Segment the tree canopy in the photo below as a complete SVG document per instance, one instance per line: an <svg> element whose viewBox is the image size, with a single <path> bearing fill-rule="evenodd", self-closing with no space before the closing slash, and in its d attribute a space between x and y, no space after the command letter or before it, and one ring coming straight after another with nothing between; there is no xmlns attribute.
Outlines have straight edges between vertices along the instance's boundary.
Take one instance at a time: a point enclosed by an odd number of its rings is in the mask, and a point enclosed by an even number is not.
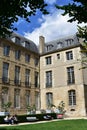
<svg viewBox="0 0 87 130"><path fill-rule="evenodd" d="M83 23L81 22L87 23L87 0L73 0L73 2L68 4L69 5L60 6L56 5L57 8L60 9L64 10L64 13L61 15L64 15L69 14L70 20L69 18L68 22L72 22L78 20L78 23Z"/></svg>
<svg viewBox="0 0 87 130"><path fill-rule="evenodd" d="M38 9L44 14L48 14L47 10L46 9L47 4L44 3L44 0L0 0L0 35L1 37L4 36L9 33L9 30L7 29L14 30L16 29L13 24L13 23L18 21L19 17L23 18L27 21L30 22L30 21L29 17L36 14L36 13Z"/></svg>
<svg viewBox="0 0 87 130"><path fill-rule="evenodd" d="M69 18L68 22L72 22L77 20L79 24L80 23L83 23L81 22L87 23L87 0L73 0L73 2L68 4L69 5L60 6L56 5L56 8L64 10L64 13L62 14L63 16L67 14L69 15L70 19ZM77 36L84 39L84 43L86 48L84 49L86 49L87 52L87 47L86 47L87 45L87 26L82 27L78 26L78 31Z"/></svg>

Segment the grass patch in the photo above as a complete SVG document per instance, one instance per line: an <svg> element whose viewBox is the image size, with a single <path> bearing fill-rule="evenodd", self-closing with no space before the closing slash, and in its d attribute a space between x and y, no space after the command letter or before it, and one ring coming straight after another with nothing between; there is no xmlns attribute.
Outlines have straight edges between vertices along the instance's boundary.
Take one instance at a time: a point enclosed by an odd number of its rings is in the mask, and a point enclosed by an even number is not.
<svg viewBox="0 0 87 130"><path fill-rule="evenodd" d="M78 119L80 120L63 120L50 122L37 124L32 124L20 126L19 125L15 126L1 127L0 126L0 130L87 130L87 120L83 119Z"/></svg>

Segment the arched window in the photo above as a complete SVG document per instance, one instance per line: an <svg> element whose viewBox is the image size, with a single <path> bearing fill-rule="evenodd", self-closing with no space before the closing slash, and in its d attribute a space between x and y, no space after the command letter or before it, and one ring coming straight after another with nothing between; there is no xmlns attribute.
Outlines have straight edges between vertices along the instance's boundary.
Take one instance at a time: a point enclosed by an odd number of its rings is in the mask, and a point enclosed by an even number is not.
<svg viewBox="0 0 87 130"><path fill-rule="evenodd" d="M71 106L76 105L76 91L74 90L70 90L69 92L68 90L68 94L69 104Z"/></svg>

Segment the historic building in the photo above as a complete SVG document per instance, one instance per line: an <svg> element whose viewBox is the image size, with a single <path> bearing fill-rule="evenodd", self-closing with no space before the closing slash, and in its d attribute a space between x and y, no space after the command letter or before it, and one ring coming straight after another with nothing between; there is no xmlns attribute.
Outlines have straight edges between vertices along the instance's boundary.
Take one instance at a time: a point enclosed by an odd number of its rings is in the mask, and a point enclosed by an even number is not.
<svg viewBox="0 0 87 130"><path fill-rule="evenodd" d="M87 106L87 69L80 69L84 66L83 65L81 61L86 54L87 53L82 54L81 51L82 48L81 43L82 41L76 37L76 35L72 36L71 36L60 39L46 43L44 37L41 36L40 39L40 81L41 99L41 109L46 109L52 104L56 106L62 101L65 103L65 108L67 117L68 116L86 116Z"/></svg>
<svg viewBox="0 0 87 130"><path fill-rule="evenodd" d="M5 39L0 39L0 111L4 111L2 105L8 102L11 102L12 104L10 110L11 113L22 114L26 113L27 111L27 106L30 105L35 105L37 110L40 109L40 97L39 78L39 54L37 46L31 41L14 33L13 32L12 36Z"/></svg>
<svg viewBox="0 0 87 130"><path fill-rule="evenodd" d="M56 107L62 101L64 101L65 105L66 115L69 116L86 116L87 108L87 69L81 69L84 65L81 61L87 54L85 53L81 53L82 47L81 43L82 43L81 39L78 39L75 35L63 38L45 43L45 38L42 36L40 36L39 40L39 50L38 47L32 41L25 38L17 34L13 33L12 36L8 37L5 39L0 39L0 111L4 111L3 108L3 104L10 102L12 103L10 110L11 114L26 114L27 112L27 107L28 105L32 106L34 105L36 106L36 110L44 109L48 109L48 107L53 103Z"/></svg>

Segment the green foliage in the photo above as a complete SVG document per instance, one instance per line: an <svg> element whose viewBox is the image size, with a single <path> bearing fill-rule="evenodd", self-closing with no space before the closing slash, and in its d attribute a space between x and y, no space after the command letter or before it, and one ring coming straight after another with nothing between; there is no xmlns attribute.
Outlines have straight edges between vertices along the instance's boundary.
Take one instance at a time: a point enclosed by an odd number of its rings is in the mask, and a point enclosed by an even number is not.
<svg viewBox="0 0 87 130"><path fill-rule="evenodd" d="M18 21L19 17L24 18L27 22L31 22L30 21L29 17L36 14L36 13L38 9L44 14L48 14L47 10L46 9L47 4L44 3L44 0L8 0L10 1L6 0L0 0L0 36L3 37L7 34L9 34L9 30L7 29L13 30L18 29L14 27L13 23Z"/></svg>
<svg viewBox="0 0 87 130"><path fill-rule="evenodd" d="M87 0L73 0L73 2L68 4L69 5L60 6L56 5L56 8L64 10L64 13L61 15L63 15L69 14L69 18L70 17L72 18L67 21L72 22L78 20L78 23L82 23L82 22L86 23L87 21Z"/></svg>
<svg viewBox="0 0 87 130"><path fill-rule="evenodd" d="M36 107L34 103L32 106L28 105L27 108L28 112L30 112L31 113L36 111Z"/></svg>
<svg viewBox="0 0 87 130"><path fill-rule="evenodd" d="M8 103L2 104L2 106L6 113L7 111L8 113L8 110L11 106L12 103L10 102L6 102Z"/></svg>
<svg viewBox="0 0 87 130"><path fill-rule="evenodd" d="M39 120L37 121L44 121L46 119L42 118L47 115L51 116L53 119L56 119L56 114L54 113L47 113L49 114L46 113L44 114L37 114L23 115L17 115L18 122L21 123L28 122L27 117L35 117ZM3 120L5 116L0 116L0 124L3 124L4 122L4 120Z"/></svg>
<svg viewBox="0 0 87 130"><path fill-rule="evenodd" d="M60 113L65 113L65 109L64 111L65 107L65 103L62 101L61 101L58 106L58 109Z"/></svg>
<svg viewBox="0 0 87 130"><path fill-rule="evenodd" d="M77 36L83 39L84 39L84 45L87 45L87 26L82 27L78 26L78 31Z"/></svg>
<svg viewBox="0 0 87 130"><path fill-rule="evenodd" d="M82 60L79 61L81 61L83 66L79 69L83 69L87 68L87 26L82 27L78 26L78 31L77 36L83 39L82 47L81 51L82 55Z"/></svg>

